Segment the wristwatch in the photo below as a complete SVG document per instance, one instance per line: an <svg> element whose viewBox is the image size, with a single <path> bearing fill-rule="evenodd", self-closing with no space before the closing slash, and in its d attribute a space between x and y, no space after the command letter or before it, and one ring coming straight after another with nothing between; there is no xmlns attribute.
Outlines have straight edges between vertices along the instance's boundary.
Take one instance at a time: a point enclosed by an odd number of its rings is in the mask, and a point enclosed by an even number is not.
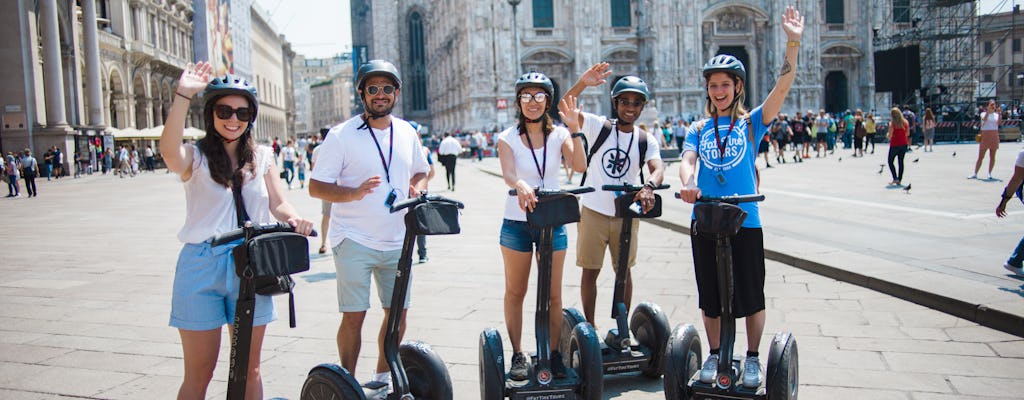
<svg viewBox="0 0 1024 400"><path fill-rule="evenodd" d="M582 132L576 132L571 135L572 138L576 138L578 137L582 138L585 137L584 133Z"/></svg>

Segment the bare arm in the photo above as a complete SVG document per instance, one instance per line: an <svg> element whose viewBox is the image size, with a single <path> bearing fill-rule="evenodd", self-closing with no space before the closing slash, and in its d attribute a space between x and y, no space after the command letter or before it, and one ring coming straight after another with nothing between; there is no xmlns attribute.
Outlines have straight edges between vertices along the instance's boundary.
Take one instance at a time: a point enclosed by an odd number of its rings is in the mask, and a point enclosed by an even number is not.
<svg viewBox="0 0 1024 400"><path fill-rule="evenodd" d="M309 188L310 196L334 203L340 203L360 200L368 194L381 184L381 180L380 176L373 176L365 181L359 186L354 188L342 186L334 183L322 182L311 178Z"/></svg>
<svg viewBox="0 0 1024 400"><path fill-rule="evenodd" d="M570 96L577 99L587 87L600 85L606 83L606 79L612 72L609 68L609 64L605 62L600 62L590 67L568 91L563 96L563 100ZM580 127L583 123L583 116L581 112L578 117L578 123Z"/></svg>
<svg viewBox="0 0 1024 400"><path fill-rule="evenodd" d="M1004 189L996 209L996 215L1001 218L1005 217L1006 213L1005 209L1009 200L1012 199L1013 195L1018 187L1024 182L1024 167L1015 166L1013 175L1007 185Z"/></svg>
<svg viewBox="0 0 1024 400"><path fill-rule="evenodd" d="M582 123L583 119L582 110L576 102L577 98L574 96L567 95L559 102L559 114L572 135L582 131ZM584 145L584 138L579 136L571 136L567 143L573 144L568 153L563 146L563 154L570 154L571 167L574 172L582 173L586 171L587 167L586 156L587 149Z"/></svg>
<svg viewBox="0 0 1024 400"><path fill-rule="evenodd" d="M680 190L680 197L685 201L689 203L694 203L700 197L701 193L700 189L695 185L695 178L698 159L696 151L685 151L680 164L680 177L683 186Z"/></svg>
<svg viewBox="0 0 1024 400"><path fill-rule="evenodd" d="M269 196L269 204L271 213L277 220L286 222L295 227L295 232L305 235L309 235L313 228L313 222L302 218L291 204L287 201L283 187L279 178L279 172L275 163L271 163L269 168L264 177Z"/></svg>
<svg viewBox="0 0 1024 400"><path fill-rule="evenodd" d="M187 181L191 174L191 163L193 155L188 147L184 146L182 142L185 121L190 103L190 99L205 88L212 76L212 65L201 60L196 64L189 63L183 71L174 95L171 108L168 113L159 143L159 149L168 170L177 174Z"/></svg>
<svg viewBox="0 0 1024 400"><path fill-rule="evenodd" d="M780 111L784 101L795 79L795 70L797 63L799 44L803 31L804 19L794 7L788 6L783 16L783 28L787 37L787 45L785 53L785 59L778 80L762 106L762 125L768 125L771 121L770 116L774 116Z"/></svg>
<svg viewBox="0 0 1024 400"><path fill-rule="evenodd" d="M526 211L532 211L537 202L537 198L533 188L524 180L519 178L515 166L514 154L509 144L504 141L498 141L498 149L499 159L502 171L502 176L507 186L516 190L520 208Z"/></svg>

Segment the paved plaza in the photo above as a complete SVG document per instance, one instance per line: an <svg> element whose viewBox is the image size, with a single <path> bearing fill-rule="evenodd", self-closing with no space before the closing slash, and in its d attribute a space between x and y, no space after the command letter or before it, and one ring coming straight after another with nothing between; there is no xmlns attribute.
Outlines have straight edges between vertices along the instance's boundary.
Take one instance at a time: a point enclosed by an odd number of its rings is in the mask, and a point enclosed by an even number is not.
<svg viewBox="0 0 1024 400"><path fill-rule="evenodd" d="M1008 275L1001 266L1024 232L1024 205L1011 203L1007 219L996 219L993 211L1005 181L968 180L976 154L975 144L943 145L931 153L908 153L905 182L912 184L911 192L887 187L888 171L877 173L888 149L883 145L865 158L853 158L842 149L829 158L776 165L761 172L767 265L767 325L761 351L766 354L771 335L782 329L793 332L800 346L800 396L805 399L1012 399L1024 392L1024 339L1024 282ZM174 176L160 171L125 179L100 175L39 182L40 197L0 200L0 219L7 224L0 264L0 399L173 399L183 372L178 331L167 326L174 264L181 246L175 236L184 219L184 193ZM506 337L502 313L503 273L497 239L506 192L496 158L481 162L459 161L457 191L440 193L466 202L461 235L428 238L430 262L414 266L412 301L406 338L429 342L448 364L457 399L479 399L477 337L486 327L496 327ZM310 271L297 276L297 329L287 328L287 297L276 297L279 320L269 326L264 346L263 372L266 398L297 399L307 371L320 362L338 362L334 337L339 322L331 257L314 255ZM666 196L665 216L656 223L641 223L634 300L655 302L666 311L671 325L700 322L687 227L690 206ZM634 376L606 377L606 399L664 399L661 381ZM375 338L382 314L375 299L366 321L357 377L367 379L377 354ZM575 228L570 228L563 303L578 308L580 271L575 265ZM614 275L607 266L599 281L598 328L602 333L614 325L608 315ZM319 223L320 203L298 187L287 194L303 215ZM226 332L220 360L208 398L224 398L228 353ZM995 177L1008 180L1019 143L1002 143ZM535 295L531 289L525 305L524 347L533 348L532 312ZM677 164L671 164L665 182L679 188ZM443 188L443 167L432 185Z"/></svg>

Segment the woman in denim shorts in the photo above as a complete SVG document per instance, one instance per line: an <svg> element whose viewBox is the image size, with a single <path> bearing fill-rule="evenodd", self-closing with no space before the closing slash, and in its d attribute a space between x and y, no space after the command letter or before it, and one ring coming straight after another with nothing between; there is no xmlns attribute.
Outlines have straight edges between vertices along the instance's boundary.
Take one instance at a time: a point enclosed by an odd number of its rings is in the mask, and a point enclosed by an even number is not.
<svg viewBox="0 0 1024 400"><path fill-rule="evenodd" d="M265 146L256 146L251 132L258 105L255 88L244 79L231 75L211 79L212 65L202 61L194 65L189 62L181 75L160 141L160 151L169 170L179 175L186 193L186 219L178 237L185 244L179 255L173 287L170 325L179 329L185 367L184 380L178 392L178 399L203 399L215 368L221 340L221 328L234 320L235 304L239 294L239 280L234 271L234 262L230 250L242 240L212 248L209 241L213 236L236 229L238 222L231 182L241 182L242 202L251 221L258 223L285 221L296 228L296 232L307 235L312 231L312 222L300 217L293 206L287 202L271 149ZM276 317L271 298L257 295L247 377L246 398L263 399L260 371L260 352L266 325ZM204 90L204 118L207 135L194 145L182 143L184 122L193 97Z"/></svg>
<svg viewBox="0 0 1024 400"><path fill-rule="evenodd" d="M584 157L583 149L575 149L569 133L564 127L554 127L551 118L547 113L553 102L553 83L545 75L537 72L531 72L521 76L515 83L518 123L499 134L497 144L503 177L507 185L517 190L517 196L508 196L500 236L500 243L505 269L504 315L513 351L510 374L513 380L527 380L527 358L521 348L523 304L529 279L532 261L536 256L534 252L539 240L540 230L529 226L526 221L526 212L532 211L538 200L533 188L558 189L561 159L573 160L573 170L584 172L575 165L585 166L585 160L573 157ZM558 349L562 321L561 300L561 282L567 244L566 228L560 225L553 232L553 250L550 298L550 340L552 371L556 376L564 376L565 370Z"/></svg>

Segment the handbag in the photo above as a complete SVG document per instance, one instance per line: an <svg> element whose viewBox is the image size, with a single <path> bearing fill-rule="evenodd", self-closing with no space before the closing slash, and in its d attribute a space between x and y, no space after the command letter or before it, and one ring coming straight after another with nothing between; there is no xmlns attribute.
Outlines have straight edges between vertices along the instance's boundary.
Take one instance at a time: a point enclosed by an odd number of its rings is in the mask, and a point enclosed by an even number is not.
<svg viewBox="0 0 1024 400"><path fill-rule="evenodd" d="M537 202L532 212L528 212L526 216L528 224L532 227L539 229L558 226L570 223L574 223L580 221L580 214L577 196L569 194L558 194L539 197Z"/></svg>
<svg viewBox="0 0 1024 400"><path fill-rule="evenodd" d="M982 134L981 133L977 133L979 134L976 134L975 139L976 142L980 143L982 138Z"/></svg>
<svg viewBox="0 0 1024 400"><path fill-rule="evenodd" d="M417 235L440 235L457 234L461 232L458 217L458 207L454 204L442 202L427 202L416 206L406 214L405 219L406 226L410 229Z"/></svg>
<svg viewBox="0 0 1024 400"><path fill-rule="evenodd" d="M655 203L651 210L646 213L642 213L642 208L635 199L636 192L628 193L616 197L614 201L615 205L615 216L621 218L656 218L662 216L662 200L660 195L655 194Z"/></svg>
<svg viewBox="0 0 1024 400"><path fill-rule="evenodd" d="M698 203L694 208L695 225L696 234L705 237L716 239L725 236L733 236L738 233L747 215L745 211L738 206L733 204L716 202L717 203Z"/></svg>
<svg viewBox="0 0 1024 400"><path fill-rule="evenodd" d="M248 239L231 251L235 262L236 275L240 278L251 280L257 294L268 296L288 294L289 300L289 324L293 329L296 325L293 288L296 284L289 274L307 271L309 267L309 259L308 240L302 235L292 232L273 232ZM239 226L244 226L244 222L249 219L241 194L242 175L238 174L233 180L232 188L236 211L236 216Z"/></svg>

